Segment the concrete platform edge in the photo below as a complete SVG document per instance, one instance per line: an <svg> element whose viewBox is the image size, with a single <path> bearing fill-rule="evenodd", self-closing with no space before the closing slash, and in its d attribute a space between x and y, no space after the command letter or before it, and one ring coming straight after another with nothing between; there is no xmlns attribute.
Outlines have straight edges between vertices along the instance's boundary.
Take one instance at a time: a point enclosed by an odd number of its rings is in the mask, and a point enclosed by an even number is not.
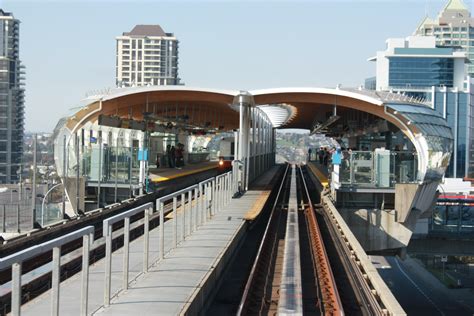
<svg viewBox="0 0 474 316"><path fill-rule="evenodd" d="M239 248L245 236L245 232L248 222L244 221L232 237L231 241L226 246L219 256L215 259L212 269L208 271L201 282L189 298L187 303L185 304L180 312L180 315L198 315L202 310L213 298L221 280L221 277L231 259Z"/></svg>

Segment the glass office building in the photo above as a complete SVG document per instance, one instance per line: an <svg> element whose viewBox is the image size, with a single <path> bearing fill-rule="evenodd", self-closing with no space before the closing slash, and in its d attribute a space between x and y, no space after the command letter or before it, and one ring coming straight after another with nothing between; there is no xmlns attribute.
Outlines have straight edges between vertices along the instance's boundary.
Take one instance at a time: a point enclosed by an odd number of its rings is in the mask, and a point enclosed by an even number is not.
<svg viewBox="0 0 474 316"><path fill-rule="evenodd" d="M470 92L461 92L446 88L436 89L432 89L433 101L433 106L447 121L452 130L454 138L454 150L449 167L446 173L446 177L457 177L461 178L465 177L474 178L474 153L473 136L474 132L473 128L474 120L472 108L474 108L474 95Z"/></svg>
<svg viewBox="0 0 474 316"><path fill-rule="evenodd" d="M454 62L452 58L433 58L427 57L417 58L391 57L389 60L389 86L394 87L419 87L442 86L451 87L453 86Z"/></svg>
<svg viewBox="0 0 474 316"><path fill-rule="evenodd" d="M376 56L368 60L376 61L376 79L370 78L366 80L365 88L374 88L379 91L389 91L401 93L423 101L442 115L447 121L452 130L454 138L454 151L451 157L451 162L445 176L455 178L474 178L474 151L473 138L474 132L473 127L474 88L469 77L466 77L466 68L469 63L466 52L458 51L452 48L444 48L436 47L436 38L425 36L414 36L404 39L387 39L387 50L378 52Z"/></svg>
<svg viewBox="0 0 474 316"><path fill-rule="evenodd" d="M469 8L462 0L449 0L436 18L432 18L425 16L414 32L416 35L425 36L435 36L437 47L451 47L456 49L460 49L466 53L470 61L466 68L467 72L470 76L474 76L474 20L471 16Z"/></svg>

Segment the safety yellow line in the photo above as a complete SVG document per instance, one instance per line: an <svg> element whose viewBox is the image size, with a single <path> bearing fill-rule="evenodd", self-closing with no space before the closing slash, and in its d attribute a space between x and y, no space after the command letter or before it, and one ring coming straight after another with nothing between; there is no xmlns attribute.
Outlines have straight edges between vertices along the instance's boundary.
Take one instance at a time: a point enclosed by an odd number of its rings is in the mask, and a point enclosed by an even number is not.
<svg viewBox="0 0 474 316"><path fill-rule="evenodd" d="M161 177L153 179L152 182L155 183L162 182L178 178L190 175L217 168L217 166L215 166L211 165L211 166L204 167L199 169L196 169L172 175L168 177Z"/></svg>
<svg viewBox="0 0 474 316"><path fill-rule="evenodd" d="M308 165L310 169L313 173L316 176L323 187L323 188L327 188L329 185L328 179L313 163L309 163Z"/></svg>
<svg viewBox="0 0 474 316"><path fill-rule="evenodd" d="M269 197L271 192L271 190L265 190L260 193L260 195L257 200L254 204L251 210L250 210L244 215L244 219L247 221L252 221L256 219L260 214L263 209L263 208Z"/></svg>

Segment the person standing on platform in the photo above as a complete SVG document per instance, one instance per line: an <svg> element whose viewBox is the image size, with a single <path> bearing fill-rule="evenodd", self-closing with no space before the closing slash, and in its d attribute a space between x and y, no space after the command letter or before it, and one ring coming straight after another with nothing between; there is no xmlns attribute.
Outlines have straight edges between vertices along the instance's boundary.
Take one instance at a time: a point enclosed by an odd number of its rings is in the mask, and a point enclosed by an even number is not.
<svg viewBox="0 0 474 316"><path fill-rule="evenodd" d="M168 167L171 168L171 161L170 163L171 155L171 145L168 144L166 147L165 158L165 162Z"/></svg>
<svg viewBox="0 0 474 316"><path fill-rule="evenodd" d="M324 166L328 167L326 166L328 166L329 158L329 153L326 147L324 150L323 158L323 162Z"/></svg>
<svg viewBox="0 0 474 316"><path fill-rule="evenodd" d="M319 162L320 165L323 165L324 153L323 147L320 147L318 154Z"/></svg>
<svg viewBox="0 0 474 316"><path fill-rule="evenodd" d="M176 150L175 146L171 146L170 151L170 164L171 162L170 168L175 168L176 166Z"/></svg>
<svg viewBox="0 0 474 316"><path fill-rule="evenodd" d="M308 156L307 160L308 162L312 160L311 159L312 150L310 147L308 150Z"/></svg>

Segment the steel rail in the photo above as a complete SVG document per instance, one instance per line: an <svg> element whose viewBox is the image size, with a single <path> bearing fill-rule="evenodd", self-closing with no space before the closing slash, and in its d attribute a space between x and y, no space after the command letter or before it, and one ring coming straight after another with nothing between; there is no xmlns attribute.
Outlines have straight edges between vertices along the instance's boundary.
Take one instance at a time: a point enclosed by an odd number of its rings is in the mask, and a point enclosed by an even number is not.
<svg viewBox="0 0 474 316"><path fill-rule="evenodd" d="M329 260L316 217L314 208L310 196L303 172L300 166L298 168L300 172L305 195L307 200L307 207L305 210L305 217L306 215L309 230L311 249L316 270L319 287L322 297L324 312L325 315L344 315L344 311Z"/></svg>
<svg viewBox="0 0 474 316"><path fill-rule="evenodd" d="M251 290L256 282L257 274L257 270L263 256L263 253L267 245L270 241L270 231L272 227L276 217L276 212L275 211L279 202L281 193L283 192L283 187L286 182L287 177L290 164L287 164L284 174L273 205L271 211L270 218L266 226L264 234L258 250L256 258L254 262L248 279L247 280L237 313L238 316L245 315L250 301L251 296Z"/></svg>
<svg viewBox="0 0 474 316"><path fill-rule="evenodd" d="M376 296L376 292L372 290L368 283L369 281L361 271L360 262L349 247L348 244L337 225L338 224L326 214L324 214L325 220L327 224L330 235L333 240L337 250L341 257L344 266L347 272L354 289L363 309L363 315L388 315L387 311L378 300Z"/></svg>
<svg viewBox="0 0 474 316"><path fill-rule="evenodd" d="M351 245L344 235L342 229L337 222L333 214L323 206L321 207L324 211L321 213L327 226L331 238L343 265L349 278L349 280L362 309L362 313L365 315L389 315L389 313L379 298L376 291L372 287L369 279L355 253L351 248ZM323 189L322 197L325 193Z"/></svg>

